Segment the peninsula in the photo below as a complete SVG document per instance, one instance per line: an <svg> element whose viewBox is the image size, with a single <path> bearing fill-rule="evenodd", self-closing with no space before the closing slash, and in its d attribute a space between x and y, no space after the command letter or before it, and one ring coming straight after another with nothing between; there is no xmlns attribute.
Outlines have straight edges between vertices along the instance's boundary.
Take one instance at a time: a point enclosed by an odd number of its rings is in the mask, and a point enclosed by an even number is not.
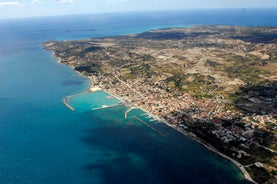
<svg viewBox="0 0 277 184"><path fill-rule="evenodd" d="M60 62L68 65L89 78L93 89L100 88L105 90L121 99L127 106L140 108L157 118L201 143L213 151L230 160L239 167L247 179L260 183L277 183L277 130L277 27L251 27L229 26L195 26L189 28L159 29L137 34L72 41L50 41L43 44L46 49L54 51L54 56L59 58Z"/></svg>

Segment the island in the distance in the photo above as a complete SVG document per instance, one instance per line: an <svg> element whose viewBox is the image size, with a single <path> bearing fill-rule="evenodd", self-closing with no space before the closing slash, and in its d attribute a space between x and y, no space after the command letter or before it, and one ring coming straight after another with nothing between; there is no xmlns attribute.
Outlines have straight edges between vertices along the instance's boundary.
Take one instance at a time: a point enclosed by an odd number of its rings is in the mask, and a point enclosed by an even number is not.
<svg viewBox="0 0 277 184"><path fill-rule="evenodd" d="M92 84L91 89L98 88L105 90L121 99L127 106L140 108L183 133L193 138L213 151L230 160L239 167L247 179L260 183L277 183L276 135L277 121L277 27L251 27L229 26L195 26L188 28L160 29L137 34L72 41L50 41L44 44L45 49L54 50L54 55L59 58L61 63L69 65L89 78Z"/></svg>

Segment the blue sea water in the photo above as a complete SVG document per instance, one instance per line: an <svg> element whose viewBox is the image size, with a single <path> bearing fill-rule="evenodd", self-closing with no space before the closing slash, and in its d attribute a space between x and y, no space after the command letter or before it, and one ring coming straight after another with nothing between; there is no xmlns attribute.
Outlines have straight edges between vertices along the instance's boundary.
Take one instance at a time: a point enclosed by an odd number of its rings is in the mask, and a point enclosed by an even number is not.
<svg viewBox="0 0 277 184"><path fill-rule="evenodd" d="M71 68L57 63L57 59L51 57L52 53L43 49L41 43L48 40L67 40L106 36L131 33L137 33L158 28L189 26L201 24L224 25L271 26L277 26L277 9L239 9L233 10L172 11L105 14L31 18L7 20L0 20L0 127L0 184L7 184L104 184L145 183L171 184L184 183L207 184L223 184L246 183L238 169L228 161L216 155L172 129L159 122L153 122L141 115L145 114L140 110L134 110L130 112L128 118L124 120L124 114L128 107L123 106L107 109L91 111L92 108L117 102L107 102L107 94L87 95L72 99L72 103L77 110L72 112L63 105L62 101L65 96L79 93L86 90L90 82L85 78L76 74ZM161 136L136 120L133 116L139 116L157 129L165 133L166 137Z"/></svg>
<svg viewBox="0 0 277 184"><path fill-rule="evenodd" d="M113 97L111 95L104 91L98 91L89 93L81 94L76 94L76 96L72 96L72 97L68 99L67 103L77 111L85 111L96 110L100 108L110 107L113 106L120 105L120 100Z"/></svg>

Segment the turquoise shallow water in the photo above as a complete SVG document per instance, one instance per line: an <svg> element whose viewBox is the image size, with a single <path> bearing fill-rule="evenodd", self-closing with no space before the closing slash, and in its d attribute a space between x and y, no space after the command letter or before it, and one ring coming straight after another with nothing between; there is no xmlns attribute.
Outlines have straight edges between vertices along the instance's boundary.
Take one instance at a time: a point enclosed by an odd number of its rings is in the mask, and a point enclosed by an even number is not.
<svg viewBox="0 0 277 184"><path fill-rule="evenodd" d="M112 106L119 105L120 102L121 101L113 97L104 91L97 91L95 92L88 93L82 94L76 94L76 96L73 96L67 100L68 104L72 107L77 111L85 111L96 110L100 108L103 108Z"/></svg>
<svg viewBox="0 0 277 184"><path fill-rule="evenodd" d="M65 107L62 102L64 97L86 91L90 82L85 78L78 75L69 67L57 63L57 59L52 58L51 52L46 51L40 46L41 42L49 40L63 40L114 35L140 32L155 28L186 26L198 24L255 25L276 25L277 10L232 10L225 11L199 11L149 12L118 14L108 14L39 18L15 20L0 20L0 27L0 134L0 184L79 184L144 183L175 184L173 183L221 184L246 183L237 168L229 162L221 158L172 129L156 121L149 121L141 110L134 110L130 112L128 118L124 120L124 114L128 107L123 106L92 111L91 108L117 103L117 100L106 98L107 94L101 92L72 98L69 102L76 108L74 112ZM134 116L139 117L155 128L163 132L168 137L163 137L135 119Z"/></svg>

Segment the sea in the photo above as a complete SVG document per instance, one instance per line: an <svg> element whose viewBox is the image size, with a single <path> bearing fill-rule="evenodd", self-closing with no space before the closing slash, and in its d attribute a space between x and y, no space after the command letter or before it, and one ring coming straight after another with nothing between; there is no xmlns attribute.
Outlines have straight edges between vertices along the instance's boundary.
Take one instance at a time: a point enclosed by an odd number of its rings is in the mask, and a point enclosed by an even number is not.
<svg viewBox="0 0 277 184"><path fill-rule="evenodd" d="M63 104L63 99L67 96L80 93L86 91L90 84L88 79L75 73L70 67L58 63L56 58L52 57L52 52L43 49L41 43L51 40L71 40L127 34L139 33L153 29L176 27L187 27L197 25L230 25L253 26L277 26L277 9L238 9L218 10L190 10L94 14L12 19L0 19L0 184L7 184L153 184L244 184L248 183L235 165L215 154L199 144L162 123L154 120L141 110L135 109L129 112L126 119L125 114L128 107L121 105L118 100L103 91L75 96L69 99L68 103L74 107L76 111L72 111ZM162 135L137 120L136 116L163 134ZM111 108L104 108L112 105L116 105Z"/></svg>

